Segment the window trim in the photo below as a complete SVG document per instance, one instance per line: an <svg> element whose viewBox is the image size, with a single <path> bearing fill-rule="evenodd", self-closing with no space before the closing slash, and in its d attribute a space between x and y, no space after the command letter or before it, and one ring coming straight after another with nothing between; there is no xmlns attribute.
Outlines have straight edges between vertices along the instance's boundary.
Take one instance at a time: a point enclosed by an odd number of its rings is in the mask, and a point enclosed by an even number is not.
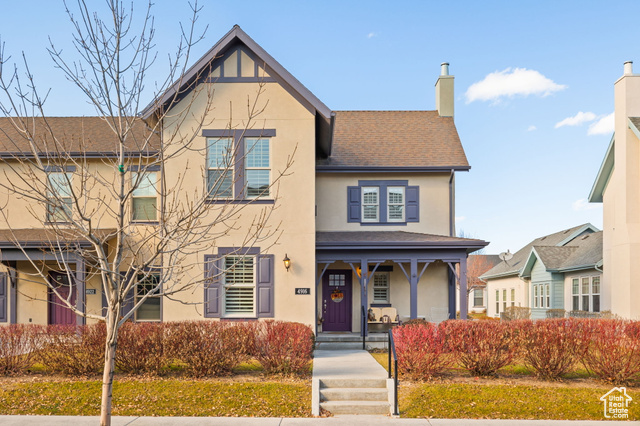
<svg viewBox="0 0 640 426"><path fill-rule="evenodd" d="M244 155L243 159L245 163L244 172L244 186L243 190L244 194L244 199L251 200L260 198L271 199L271 191L272 177L271 172L273 163L272 160L272 148L271 138L267 137L252 137L244 136L243 141ZM259 141L264 140L266 140L268 149L268 167L261 166L259 167L251 167L246 164L246 160ZM249 171L268 171L268 187L258 195L252 196L248 195L249 187ZM252 149L248 149L247 139L256 139Z"/></svg>
<svg viewBox="0 0 640 426"><path fill-rule="evenodd" d="M380 186L361 186L361 221L369 223L379 223L381 218L380 217L380 206L381 202L380 191ZM376 217L371 219L365 219L365 206L376 206ZM365 203L365 190L369 191L373 190L376 194L376 203Z"/></svg>
<svg viewBox="0 0 640 426"><path fill-rule="evenodd" d="M133 320L136 322L162 322L163 312L163 297L160 295L153 295L148 298L133 314ZM158 309L158 319L139 319L138 316L141 307L152 298L156 298L159 300ZM135 306L138 302L138 286L144 283L140 282L140 278L138 278L135 285L133 289L133 305ZM160 272L151 272L147 274L147 279L154 277L157 277L159 283L161 279ZM144 272L138 274L138 277L145 274ZM159 287L159 291L162 289Z"/></svg>
<svg viewBox="0 0 640 426"><path fill-rule="evenodd" d="M418 185L410 185L408 180L359 180L357 185L351 185L347 186L347 223L358 223L362 226L407 226L408 223L418 223L420 220L420 202L419 198L420 188ZM396 220L389 220L388 188L402 187L404 200L403 217L402 221ZM364 220L363 188L367 187L378 187L378 220Z"/></svg>
<svg viewBox="0 0 640 426"><path fill-rule="evenodd" d="M373 296L372 303L390 303L390 272L378 271L373 274L372 289ZM385 291L386 295L386 299L376 299L375 294L376 284L375 280L376 276L381 277L383 276L386 277L386 281L385 286L378 286L378 288L383 287Z"/></svg>
<svg viewBox="0 0 640 426"><path fill-rule="evenodd" d="M131 183L133 187L134 176L141 173L146 174L153 174L155 178L154 180L153 187L156 191L155 195L148 196L148 195L143 196L139 196L135 195L135 190L132 190L131 195L131 222L137 224L158 224L158 194L159 196L158 187L158 171L154 170L149 170L137 171L131 171ZM155 199L155 218L151 219L135 219L134 214L135 210L134 205L136 199Z"/></svg>
<svg viewBox="0 0 640 426"><path fill-rule="evenodd" d="M393 222L406 223L405 217L406 213L406 186L399 186L389 185L386 187L387 197L387 222ZM392 203L390 200L390 191L395 188L401 189L402 195L402 203ZM398 205L402 207L402 215L400 219L392 219L390 209L391 211L391 206L396 206L394 205Z"/></svg>
<svg viewBox="0 0 640 426"><path fill-rule="evenodd" d="M63 197L58 194L54 194L52 181L50 179L52 175L66 175L70 193L72 193L73 177L73 172L75 172L75 167L69 167L47 166L45 168L47 183L47 199L54 199L56 205L58 200L65 206L59 206L63 209L68 206L68 215L71 216L72 214L73 196ZM56 218L59 208L48 204L45 207L45 223L56 224L69 223L69 221L61 215L63 217Z"/></svg>
<svg viewBox="0 0 640 426"><path fill-rule="evenodd" d="M571 294L572 298L572 310L587 312L601 312L602 275L598 274L592 275L578 275L570 277L572 285L572 290ZM593 282L596 277L599 281L598 293L593 293ZM594 311L594 296L598 297L598 311ZM588 292L584 294L583 290L584 280L587 280L586 284L588 288ZM586 298L589 304L588 309L584 310L584 298ZM574 290L576 289L573 286L576 280L578 284L577 289L577 294ZM576 307L574 298L577 298L577 309L573 309Z"/></svg>
<svg viewBox="0 0 640 426"><path fill-rule="evenodd" d="M225 264L225 269L222 277L223 295L221 318L236 318L255 317L257 314L257 255L245 253L247 254L228 254L223 256L222 259ZM227 289L231 287L238 288L252 288L252 308L251 312L247 311L228 313L227 310ZM227 284L227 276L229 272L229 269L226 264L227 258L236 258L235 264L240 261L244 262L248 258L252 258L251 274L252 272L252 284Z"/></svg>
<svg viewBox="0 0 640 426"><path fill-rule="evenodd" d="M473 301L473 307L475 308L484 306L484 290L481 288L476 288L475 290L474 288ZM480 303L478 305L477 301L479 297ZM480 293L480 297L477 296L478 292Z"/></svg>

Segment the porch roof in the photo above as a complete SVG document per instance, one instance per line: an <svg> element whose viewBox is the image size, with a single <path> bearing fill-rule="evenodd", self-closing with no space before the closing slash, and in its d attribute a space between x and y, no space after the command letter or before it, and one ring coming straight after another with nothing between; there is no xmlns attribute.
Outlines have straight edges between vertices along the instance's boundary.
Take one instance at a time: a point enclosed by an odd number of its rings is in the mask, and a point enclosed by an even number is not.
<svg viewBox="0 0 640 426"><path fill-rule="evenodd" d="M477 239L462 238L431 234L401 231L341 231L323 232L316 232L316 250L324 250L345 249L350 250L373 249L426 249L433 248L442 249L446 248L465 249L469 253L481 249L490 243Z"/></svg>
<svg viewBox="0 0 640 426"><path fill-rule="evenodd" d="M44 228L36 229L0 229L0 249L38 248L43 249L56 249L60 246L72 246L91 247L90 241L76 231L72 230ZM92 231L95 236L103 242L115 235L116 229L100 229Z"/></svg>

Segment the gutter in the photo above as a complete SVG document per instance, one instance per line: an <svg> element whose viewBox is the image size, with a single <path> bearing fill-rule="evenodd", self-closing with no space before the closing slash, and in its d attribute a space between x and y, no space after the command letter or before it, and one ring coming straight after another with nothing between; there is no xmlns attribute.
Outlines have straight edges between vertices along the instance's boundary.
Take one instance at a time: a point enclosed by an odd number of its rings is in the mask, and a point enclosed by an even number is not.
<svg viewBox="0 0 640 426"><path fill-rule="evenodd" d="M454 207L455 209L454 196L453 183L455 170L451 169L450 173L449 186L449 200L450 222L450 236L453 237L455 236L455 216Z"/></svg>

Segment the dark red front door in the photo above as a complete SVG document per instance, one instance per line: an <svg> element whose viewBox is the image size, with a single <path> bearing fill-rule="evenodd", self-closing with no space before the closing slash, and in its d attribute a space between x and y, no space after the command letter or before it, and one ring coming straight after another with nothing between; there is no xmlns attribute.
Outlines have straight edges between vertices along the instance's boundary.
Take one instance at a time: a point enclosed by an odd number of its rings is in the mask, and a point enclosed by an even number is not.
<svg viewBox="0 0 640 426"><path fill-rule="evenodd" d="M49 289L49 325L76 325L76 316L72 310L66 306L66 304L61 299L66 300L69 298L69 294L71 294L70 301L71 304L75 305L76 295L74 290L70 284L68 275L63 273L55 272L51 272L49 276L51 285L55 287L60 296L59 298L53 290Z"/></svg>
<svg viewBox="0 0 640 426"><path fill-rule="evenodd" d="M322 331L351 331L352 319L352 276L350 270L327 270L323 276L322 309L324 321Z"/></svg>

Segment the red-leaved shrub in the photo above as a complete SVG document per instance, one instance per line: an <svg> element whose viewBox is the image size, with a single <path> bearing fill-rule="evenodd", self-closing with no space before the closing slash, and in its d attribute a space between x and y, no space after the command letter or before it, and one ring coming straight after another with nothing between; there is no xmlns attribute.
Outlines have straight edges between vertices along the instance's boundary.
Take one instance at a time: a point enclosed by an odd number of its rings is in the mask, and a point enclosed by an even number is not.
<svg viewBox="0 0 640 426"><path fill-rule="evenodd" d="M312 329L308 326L300 323L279 321L260 321L257 325L255 356L267 374L294 374L303 375L309 373L309 367L314 345L314 335Z"/></svg>
<svg viewBox="0 0 640 426"><path fill-rule="evenodd" d="M166 329L166 347L167 355L182 362L186 365L186 373L194 377L219 376L230 374L233 368L248 357L251 342L247 342L247 336L252 334L245 329L250 328L251 324L235 324L226 322L210 321L202 321L198 322L188 322L174 323Z"/></svg>
<svg viewBox="0 0 640 426"><path fill-rule="evenodd" d="M43 332L43 327L34 325L13 324L0 327L0 375L7 375L21 373L27 370L32 364L34 360L34 355L39 347Z"/></svg>
<svg viewBox="0 0 640 426"><path fill-rule="evenodd" d="M636 323L627 321L617 320L599 319L595 320L584 320L589 326L589 343L582 359L586 368L597 377L606 382L618 385L627 383L636 378L640 372L640 342L638 330L640 326Z"/></svg>
<svg viewBox="0 0 640 426"><path fill-rule="evenodd" d="M122 372L133 374L152 374L157 375L162 373L167 365L168 361L165 352L165 345L164 338L165 324L161 323L139 323L125 322L118 331L118 340L115 363L117 369Z"/></svg>
<svg viewBox="0 0 640 426"><path fill-rule="evenodd" d="M564 374L568 373L582 357L587 349L588 337L588 325L585 321L576 319L548 319L533 322L527 321L522 323L523 334L522 339L523 357L526 364L533 369L537 377L549 380L557 380Z"/></svg>
<svg viewBox="0 0 640 426"><path fill-rule="evenodd" d="M517 357L519 349L520 321L501 321L497 322L489 321L450 320L442 323L441 327L449 348L453 352L457 353L459 362L463 367L474 375L485 376L495 375L499 369L509 364Z"/></svg>
<svg viewBox="0 0 640 426"><path fill-rule="evenodd" d="M106 328L104 323L85 326L48 326L46 336L43 340L42 348L38 353L39 360L51 371L69 375L87 375L99 373L103 370L104 362L104 351L106 336Z"/></svg>
<svg viewBox="0 0 640 426"><path fill-rule="evenodd" d="M440 327L432 323L414 324L416 323L393 328L393 335L398 360L398 371L407 378L415 380L425 380L442 373L445 369L451 367L455 360L455 355L449 351L447 351L445 337Z"/></svg>

